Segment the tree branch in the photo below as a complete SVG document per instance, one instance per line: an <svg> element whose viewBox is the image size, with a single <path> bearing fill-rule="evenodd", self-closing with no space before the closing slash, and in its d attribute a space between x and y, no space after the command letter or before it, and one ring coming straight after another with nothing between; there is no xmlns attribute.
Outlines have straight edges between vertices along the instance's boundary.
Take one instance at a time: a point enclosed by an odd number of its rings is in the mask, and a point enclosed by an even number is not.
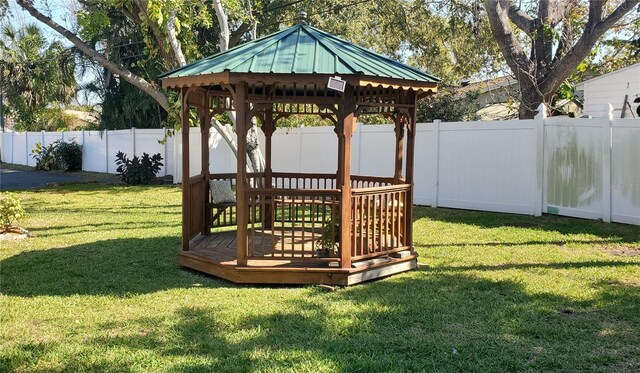
<svg viewBox="0 0 640 373"><path fill-rule="evenodd" d="M575 69L588 55L592 47L604 34L608 30L624 17L631 10L640 3L640 0L626 0L605 18L598 21L594 24L590 24L594 19L601 18L602 7L590 8L589 20L582 35L570 51L554 64L549 73L540 84L541 91L546 92L550 92L555 91L560 84L570 76ZM591 14L592 10L597 13ZM598 4L598 0L594 1Z"/></svg>
<svg viewBox="0 0 640 373"><path fill-rule="evenodd" d="M239 44L243 35L252 28L252 24L244 22L236 29L236 30L231 33L229 38L228 45L229 47L233 47Z"/></svg>
<svg viewBox="0 0 640 373"><path fill-rule="evenodd" d="M500 4L503 9L508 7L508 15L510 20L519 28L524 31L527 35L531 35L535 28L535 20L523 11L516 5L505 0L501 0Z"/></svg>
<svg viewBox="0 0 640 373"><path fill-rule="evenodd" d="M181 45L178 39L176 34L175 25L176 17L175 10L170 10L168 18L165 27L165 29L169 43L180 66L186 65L186 59L181 49Z"/></svg>
<svg viewBox="0 0 640 373"><path fill-rule="evenodd" d="M214 9L219 23L220 30L219 39L219 43L220 51L222 52L227 50L229 46L229 41L230 35L227 17L223 7L220 0L213 0Z"/></svg>
<svg viewBox="0 0 640 373"><path fill-rule="evenodd" d="M82 52L88 57L92 59L110 71L143 91L156 100L164 109L168 111L170 106L165 94L155 85L136 75L127 69L111 61L91 47L70 31L36 9L29 0L17 0L18 4L35 18L41 22L47 25L70 41Z"/></svg>
<svg viewBox="0 0 640 373"><path fill-rule="evenodd" d="M175 66L177 65L177 60L174 55L170 54L165 47L162 35L156 24L148 19L146 8L146 3L141 3L136 1L131 4L136 8L137 11L130 11L123 6L120 11L135 24L141 27L145 24L151 31L151 33L155 39L156 47L160 52L165 60ZM145 20L141 19L140 13L144 14Z"/></svg>
<svg viewBox="0 0 640 373"><path fill-rule="evenodd" d="M505 8L506 1L499 2L492 0L485 0L485 5L491 29L495 39L498 44L507 63L513 72L518 78L519 83L524 81L521 78L523 74L530 76L528 67L529 65L527 57L515 35L511 26L507 8Z"/></svg>

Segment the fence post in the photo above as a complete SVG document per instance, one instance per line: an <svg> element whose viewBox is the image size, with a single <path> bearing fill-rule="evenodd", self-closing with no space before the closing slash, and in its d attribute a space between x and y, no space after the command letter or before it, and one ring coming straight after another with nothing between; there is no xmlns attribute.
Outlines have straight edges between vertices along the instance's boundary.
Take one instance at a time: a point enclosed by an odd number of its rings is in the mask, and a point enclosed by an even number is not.
<svg viewBox="0 0 640 373"><path fill-rule="evenodd" d="M104 130L105 134L105 164L106 170L105 168L105 173L108 173L109 171L109 156L108 151L109 153L108 138L108 130L106 129Z"/></svg>
<svg viewBox="0 0 640 373"><path fill-rule="evenodd" d="M131 128L132 140L132 153L135 158L136 155L136 128L134 127Z"/></svg>
<svg viewBox="0 0 640 373"><path fill-rule="evenodd" d="M611 174L611 162L612 140L613 107L610 103L605 106L606 115L608 119L605 125L603 123L602 132L602 148L603 154L602 181L603 183L602 188L603 192L602 197L602 220L605 222L611 222L611 199L612 195Z"/></svg>
<svg viewBox="0 0 640 373"><path fill-rule="evenodd" d="M81 130L81 134L82 158L82 169L84 172L85 168L85 130L83 129Z"/></svg>
<svg viewBox="0 0 640 373"><path fill-rule="evenodd" d="M433 187L433 198L432 207L436 208L438 207L439 185L439 168L440 164L439 160L440 156L440 132L441 120L436 118L433 122L435 126L434 132L435 162L434 168Z"/></svg>
<svg viewBox="0 0 640 373"><path fill-rule="evenodd" d="M62 131L61 132L61 142L64 142L65 140L64 134L64 130Z"/></svg>
<svg viewBox="0 0 640 373"><path fill-rule="evenodd" d="M29 160L28 162L29 157L29 153L28 138L28 131L25 131L25 165L29 166Z"/></svg>
<svg viewBox="0 0 640 373"><path fill-rule="evenodd" d="M536 131L536 176L535 174L536 186L534 196L532 203L532 214L535 216L541 216L544 210L546 202L545 171L544 143L545 141L544 128L547 115L547 109L545 103L541 103L537 108L538 112L534 118Z"/></svg>
<svg viewBox="0 0 640 373"><path fill-rule="evenodd" d="M182 145L180 141L177 136L173 136L173 147L174 169L174 182L178 183L182 179L181 175L182 175L181 163L182 153ZM178 132L176 131L174 135Z"/></svg>
<svg viewBox="0 0 640 373"><path fill-rule="evenodd" d="M14 150L15 142L15 132L12 131L11 134L11 150L12 148L11 155L11 163L14 164L14 158L15 148Z"/></svg>
<svg viewBox="0 0 640 373"><path fill-rule="evenodd" d="M164 176L167 176L167 169L168 167L167 162L168 164L167 155L167 148L169 140L167 132L168 132L166 128L163 128L164 134L163 153L164 167L163 165L164 172Z"/></svg>

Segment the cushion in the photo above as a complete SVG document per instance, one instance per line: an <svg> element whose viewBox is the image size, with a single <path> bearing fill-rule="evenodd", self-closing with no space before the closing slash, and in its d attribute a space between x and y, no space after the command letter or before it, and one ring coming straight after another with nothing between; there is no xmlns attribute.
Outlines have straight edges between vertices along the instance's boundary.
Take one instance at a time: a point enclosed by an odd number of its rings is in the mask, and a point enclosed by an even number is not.
<svg viewBox="0 0 640 373"><path fill-rule="evenodd" d="M234 194L232 190L230 181L226 180L210 180L209 183L210 194L212 202L216 204L229 203L235 203L236 199Z"/></svg>

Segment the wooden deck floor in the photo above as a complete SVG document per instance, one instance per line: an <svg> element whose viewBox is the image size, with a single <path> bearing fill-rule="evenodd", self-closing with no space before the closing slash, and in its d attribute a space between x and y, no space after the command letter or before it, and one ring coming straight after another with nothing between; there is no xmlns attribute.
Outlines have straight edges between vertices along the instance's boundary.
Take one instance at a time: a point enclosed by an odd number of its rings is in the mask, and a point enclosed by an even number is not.
<svg viewBox="0 0 640 373"><path fill-rule="evenodd" d="M327 267L326 263L300 262L292 263L290 259L280 257L310 258L315 248L315 242L321 235L307 231L304 236L298 230L292 238L289 231L287 235L279 231L266 231L262 233L250 233L250 252L260 256L269 257L264 260L249 260L248 266L278 266L289 265L298 267L302 266ZM224 265L237 265L236 256L236 231L212 233L208 236L201 237L196 241L192 242L191 252L205 257Z"/></svg>
<svg viewBox="0 0 640 373"><path fill-rule="evenodd" d="M191 241L189 250L178 252L178 261L182 266L200 271L238 283L330 284L337 285L349 285L413 269L417 264L417 255L401 258L388 258L373 260L367 265L347 269L331 267L326 259L312 258L311 254L315 249L315 243L320 235L306 230L303 238L301 231L293 236L276 232L267 231L255 234L250 240L256 243L249 250L262 256L270 256L270 259L250 259L245 267L238 267L236 259L236 230L212 233L208 236L198 236ZM297 259L286 259L292 256Z"/></svg>

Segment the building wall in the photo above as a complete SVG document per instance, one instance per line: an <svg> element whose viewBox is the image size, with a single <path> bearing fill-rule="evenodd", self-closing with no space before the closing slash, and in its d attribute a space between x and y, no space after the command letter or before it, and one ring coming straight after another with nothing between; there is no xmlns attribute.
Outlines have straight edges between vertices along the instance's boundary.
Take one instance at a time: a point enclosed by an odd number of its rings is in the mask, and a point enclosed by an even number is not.
<svg viewBox="0 0 640 373"><path fill-rule="evenodd" d="M636 111L639 103L633 103L633 100L640 95L640 63L613 72L584 82L577 85L577 90L583 90L584 94L584 113L596 118L606 117L606 112L605 108L610 102L614 109L614 118L620 118L625 95L628 95L628 100L631 104L633 114L637 116ZM634 118L627 106L625 118Z"/></svg>

